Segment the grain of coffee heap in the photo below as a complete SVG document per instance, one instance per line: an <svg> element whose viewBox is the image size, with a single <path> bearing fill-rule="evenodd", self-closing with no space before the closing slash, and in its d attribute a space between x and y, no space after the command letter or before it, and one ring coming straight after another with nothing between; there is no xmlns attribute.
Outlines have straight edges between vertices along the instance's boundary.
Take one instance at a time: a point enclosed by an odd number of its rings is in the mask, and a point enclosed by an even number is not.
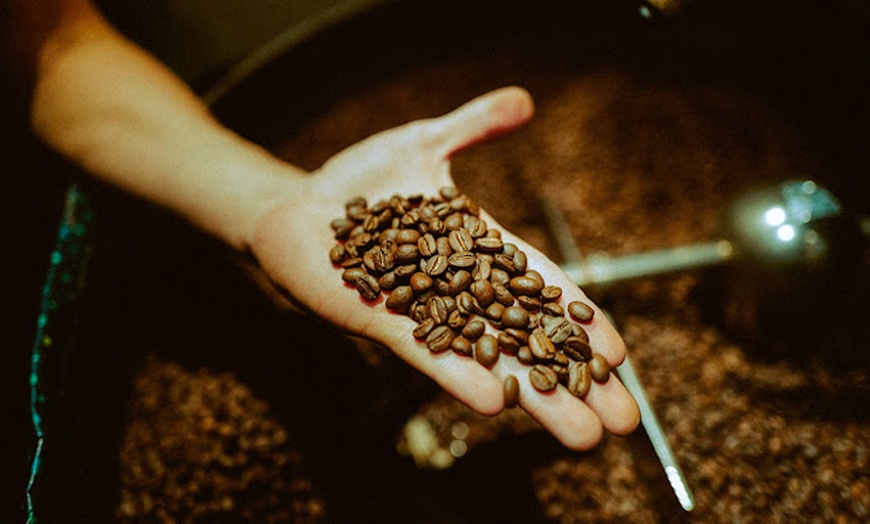
<svg viewBox="0 0 870 524"><path fill-rule="evenodd" d="M606 382L611 370L604 356L592 350L587 334L581 324L570 320L560 302L562 291L558 286L546 285L540 273L528 267L526 254L511 243L503 242L500 231L488 227L473 200L452 187L444 187L436 198L393 196L370 207L363 197L346 202L344 215L331 223L337 242L329 252L330 262L343 270L342 279L354 287L363 299L374 302L384 291L388 294L385 304L388 309L408 316L418 323L412 334L434 354L449 350L474 359L491 369L503 354L514 357L529 368L529 381L539 392L551 391L560 383L579 398L586 395L593 381ZM567 305L568 316L582 323L592 321L593 311L588 304L576 300ZM504 383L506 405L517 405L519 398L517 377L509 376ZM487 332L486 323L493 328Z"/></svg>

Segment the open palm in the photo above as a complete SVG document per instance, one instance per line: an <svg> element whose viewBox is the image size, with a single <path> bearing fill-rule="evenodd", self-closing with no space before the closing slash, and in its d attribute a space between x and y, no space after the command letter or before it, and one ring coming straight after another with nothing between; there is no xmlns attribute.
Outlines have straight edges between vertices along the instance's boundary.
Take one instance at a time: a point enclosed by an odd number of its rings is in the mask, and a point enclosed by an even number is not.
<svg viewBox="0 0 870 524"><path fill-rule="evenodd" d="M337 154L304 181L303 189L262 217L251 243L253 254L270 279L310 311L345 330L382 343L472 408L484 414L495 414L504 408L502 378L513 373L519 380L521 406L569 448L586 449L598 443L604 428L619 435L632 431L639 421L638 409L632 398L614 375L605 384L596 384L582 401L562 387L544 395L530 385L527 368L513 358L501 358L491 371L474 360L451 352L433 354L410 334L416 324L409 317L386 310L383 299L368 303L344 283L326 255L335 242L329 222L344 214L344 203L359 195L373 202L398 194L437 196L439 188L453 184L450 172L450 157L459 150L522 125L532 116L532 103L526 91L508 87L482 96L441 118L418 121L374 135ZM527 253L530 267L539 271L548 283L563 288L562 303L587 298L552 261L499 226L489 215L483 214L489 225L502 230L505 239L514 243ZM598 314L587 329L593 349L605 355L613 367L622 361L625 354L624 343L603 315Z"/></svg>

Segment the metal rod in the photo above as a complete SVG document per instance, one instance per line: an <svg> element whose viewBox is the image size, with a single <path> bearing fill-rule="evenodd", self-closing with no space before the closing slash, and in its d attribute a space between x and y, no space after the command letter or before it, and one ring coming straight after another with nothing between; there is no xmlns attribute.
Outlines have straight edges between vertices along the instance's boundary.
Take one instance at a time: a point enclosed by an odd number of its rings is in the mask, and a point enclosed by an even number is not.
<svg viewBox="0 0 870 524"><path fill-rule="evenodd" d="M624 361L616 370L619 377L638 404L641 415L641 423L658 457L670 484L682 508L686 511L692 511L694 507L694 498L660 424L643 386L627 354ZM582 255L559 208L550 199L542 198L540 202L550 233L560 250L563 258L575 275L568 274L579 285L584 285L579 282L588 283L583 275L584 263Z"/></svg>

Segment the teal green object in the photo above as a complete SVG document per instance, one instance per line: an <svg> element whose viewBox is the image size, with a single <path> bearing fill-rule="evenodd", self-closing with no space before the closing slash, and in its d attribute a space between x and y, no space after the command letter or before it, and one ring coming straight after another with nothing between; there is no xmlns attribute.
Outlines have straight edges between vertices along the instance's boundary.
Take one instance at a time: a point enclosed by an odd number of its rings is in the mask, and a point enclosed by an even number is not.
<svg viewBox="0 0 870 524"><path fill-rule="evenodd" d="M84 287L93 240L93 211L89 200L78 184L72 184L67 192L62 217L53 251L50 256L48 272L42 294L42 299L33 346L30 378L32 422L36 441L26 493L27 505L27 523L38 523L39 510L35 500L38 496L40 476L44 468L43 461L45 447L52 445L47 427L50 423L51 401L60 391L53 385L62 373L63 364L74 346L74 329L69 329L76 324L76 305Z"/></svg>

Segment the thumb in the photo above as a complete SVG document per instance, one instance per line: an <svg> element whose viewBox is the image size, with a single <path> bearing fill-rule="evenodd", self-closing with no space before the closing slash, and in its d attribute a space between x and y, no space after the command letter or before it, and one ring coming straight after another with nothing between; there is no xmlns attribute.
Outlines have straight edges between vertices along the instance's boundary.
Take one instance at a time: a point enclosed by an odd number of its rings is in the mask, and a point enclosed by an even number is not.
<svg viewBox="0 0 870 524"><path fill-rule="evenodd" d="M530 93L519 87L512 86L499 89L480 96L466 103L455 110L434 121L436 135L441 139L445 149L444 154L448 157L466 148L488 139L511 131L525 124L533 116L534 106Z"/></svg>

